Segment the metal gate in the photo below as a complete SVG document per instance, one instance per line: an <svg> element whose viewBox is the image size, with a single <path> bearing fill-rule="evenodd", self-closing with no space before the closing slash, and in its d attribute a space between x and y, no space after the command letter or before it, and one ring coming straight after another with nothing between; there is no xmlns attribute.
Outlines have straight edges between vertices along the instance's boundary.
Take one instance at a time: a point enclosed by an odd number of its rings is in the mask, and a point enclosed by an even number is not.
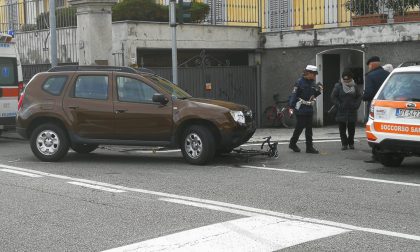
<svg viewBox="0 0 420 252"><path fill-rule="evenodd" d="M179 86L193 96L214 99L220 99L246 105L251 108L254 113L258 111L257 103L259 91L258 89L257 66L221 66L207 67L186 67L178 69L178 78ZM167 79L172 80L172 68L149 68L157 74ZM206 90L206 84L208 88L210 85L212 90Z"/></svg>

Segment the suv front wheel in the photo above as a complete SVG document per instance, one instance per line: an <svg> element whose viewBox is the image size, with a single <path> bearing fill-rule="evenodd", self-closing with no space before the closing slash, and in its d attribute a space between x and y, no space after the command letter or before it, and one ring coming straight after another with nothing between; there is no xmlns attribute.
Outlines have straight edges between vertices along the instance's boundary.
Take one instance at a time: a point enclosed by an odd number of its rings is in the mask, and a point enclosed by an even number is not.
<svg viewBox="0 0 420 252"><path fill-rule="evenodd" d="M214 137L209 129L203 126L198 125L194 125L186 129L183 135L181 143L181 150L183 155L187 162L194 164L202 165L212 160L215 154L215 142Z"/></svg>
<svg viewBox="0 0 420 252"><path fill-rule="evenodd" d="M69 149L69 142L65 133L63 129L55 124L48 123L38 126L32 133L30 139L30 143L31 149L35 156L42 161L50 162L57 161L63 158L67 153Z"/></svg>

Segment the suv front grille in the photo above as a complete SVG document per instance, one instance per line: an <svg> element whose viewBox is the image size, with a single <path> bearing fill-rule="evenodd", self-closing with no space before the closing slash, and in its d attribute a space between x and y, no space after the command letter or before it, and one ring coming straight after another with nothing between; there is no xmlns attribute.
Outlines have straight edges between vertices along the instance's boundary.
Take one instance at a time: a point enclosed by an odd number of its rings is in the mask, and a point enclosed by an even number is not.
<svg viewBox="0 0 420 252"><path fill-rule="evenodd" d="M244 110L243 112L244 114L246 123L254 121L253 120L253 114L251 110Z"/></svg>

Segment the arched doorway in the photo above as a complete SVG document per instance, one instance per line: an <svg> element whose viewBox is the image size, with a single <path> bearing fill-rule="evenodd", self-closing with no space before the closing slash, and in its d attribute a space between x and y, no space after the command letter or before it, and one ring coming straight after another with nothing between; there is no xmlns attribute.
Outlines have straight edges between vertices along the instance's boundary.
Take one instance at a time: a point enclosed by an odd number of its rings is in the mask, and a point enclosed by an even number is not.
<svg viewBox="0 0 420 252"><path fill-rule="evenodd" d="M346 48L339 48L335 49L332 49L321 52L316 55L316 63L319 73L317 77L317 82L320 82L324 84L324 90L322 95L317 99L316 120L316 124L321 126L335 124L335 120L333 117L329 116L327 112L332 105L330 100L330 96L334 86L340 79L344 69L350 69L354 74L356 82L362 90L364 86L365 60L365 52L361 50ZM358 121L362 123L365 112L362 105L358 113Z"/></svg>

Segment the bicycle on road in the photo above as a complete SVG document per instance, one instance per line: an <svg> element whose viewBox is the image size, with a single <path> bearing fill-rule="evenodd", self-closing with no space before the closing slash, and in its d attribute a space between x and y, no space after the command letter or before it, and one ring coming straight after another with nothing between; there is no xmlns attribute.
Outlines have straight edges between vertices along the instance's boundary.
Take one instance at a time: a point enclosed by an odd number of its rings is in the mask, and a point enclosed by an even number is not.
<svg viewBox="0 0 420 252"><path fill-rule="evenodd" d="M288 107L288 100L284 100L284 101L279 100L279 94L277 93L273 95L274 104L271 105L266 108L265 109L263 113L263 117L265 120L265 125L268 126L273 127L277 127L281 126L286 128L295 126L296 121L295 117L293 113L290 113L290 111Z"/></svg>

